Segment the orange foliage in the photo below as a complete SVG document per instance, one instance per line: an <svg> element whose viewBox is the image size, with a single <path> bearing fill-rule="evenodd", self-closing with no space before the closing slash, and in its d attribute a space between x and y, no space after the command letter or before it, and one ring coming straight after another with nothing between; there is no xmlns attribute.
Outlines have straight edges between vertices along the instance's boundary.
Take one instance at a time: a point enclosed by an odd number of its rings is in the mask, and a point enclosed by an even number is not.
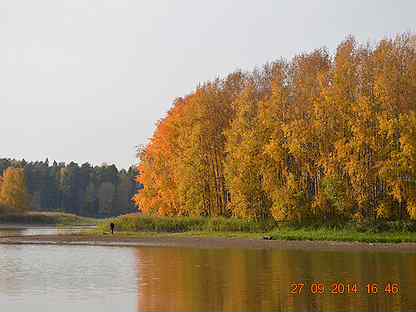
<svg viewBox="0 0 416 312"><path fill-rule="evenodd" d="M165 118L159 122L150 143L139 153L138 182L145 186L133 199L144 213L162 215L234 216L255 219L299 220L309 218L352 218L359 215L363 218L401 219L406 218L416 219L416 117L416 53L411 35L403 35L391 40L383 40L373 48L359 45L353 38L348 38L340 44L334 58L324 49L297 56L290 62L280 61L269 64L251 73L236 72L223 79L201 85L192 94L177 100Z"/></svg>

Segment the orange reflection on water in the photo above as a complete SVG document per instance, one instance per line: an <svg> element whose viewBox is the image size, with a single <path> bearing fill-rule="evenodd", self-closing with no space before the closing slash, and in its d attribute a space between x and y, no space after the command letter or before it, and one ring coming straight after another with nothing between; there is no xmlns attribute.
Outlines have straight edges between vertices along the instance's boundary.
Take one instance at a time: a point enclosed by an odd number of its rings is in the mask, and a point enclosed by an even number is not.
<svg viewBox="0 0 416 312"><path fill-rule="evenodd" d="M349 311L397 311L416 308L416 302L411 301L410 288L415 287L416 269L412 264L416 259L415 255L380 253L311 252L291 250L208 249L147 247L137 249L138 299L138 311L332 311L336 310ZM328 292L320 295L311 293L309 288L311 283L320 281L328 285L337 281L355 281L360 283L362 291L356 294L332 295ZM389 297L381 293L371 296L364 292L365 284L369 281L381 283L388 280L400 281L405 288L399 295ZM290 294L290 284L300 281L305 282L305 289L301 295Z"/></svg>

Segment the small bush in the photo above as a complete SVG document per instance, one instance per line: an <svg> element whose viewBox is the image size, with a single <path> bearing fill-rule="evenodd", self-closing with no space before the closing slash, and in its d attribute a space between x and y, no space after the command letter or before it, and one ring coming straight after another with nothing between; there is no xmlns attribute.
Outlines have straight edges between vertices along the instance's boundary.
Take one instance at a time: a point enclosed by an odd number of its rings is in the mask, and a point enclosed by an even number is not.
<svg viewBox="0 0 416 312"><path fill-rule="evenodd" d="M359 232L372 232L376 233L391 232L416 232L416 222L407 220L408 221L395 221L378 220L374 221L365 221L357 223L349 223L346 228L350 228Z"/></svg>

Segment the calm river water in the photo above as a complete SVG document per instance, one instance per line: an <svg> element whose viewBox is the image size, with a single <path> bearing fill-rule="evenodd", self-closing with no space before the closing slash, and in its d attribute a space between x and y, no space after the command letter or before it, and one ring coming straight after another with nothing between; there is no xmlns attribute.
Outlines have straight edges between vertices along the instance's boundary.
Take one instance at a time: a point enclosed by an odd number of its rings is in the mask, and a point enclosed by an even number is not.
<svg viewBox="0 0 416 312"><path fill-rule="evenodd" d="M416 311L416 254L377 252L335 252L282 250L228 249L215 249L147 247L51 246L29 245L0 245L0 310L9 312L20 311L42 312L47 311L204 311ZM305 283L300 294L290 294L293 283ZM389 282L398 284L398 293L394 295L384 288ZM367 284L377 284L377 294L368 294ZM323 283L323 294L312 294L320 288L312 283ZM340 282L345 286L344 293L331 294L332 289L341 292Z"/></svg>
<svg viewBox="0 0 416 312"><path fill-rule="evenodd" d="M40 235L49 235L64 234L77 233L85 229L94 228L94 226L77 226L65 227L43 226L33 226L29 227L25 226L7 225L0 225L0 237L11 236L17 236Z"/></svg>

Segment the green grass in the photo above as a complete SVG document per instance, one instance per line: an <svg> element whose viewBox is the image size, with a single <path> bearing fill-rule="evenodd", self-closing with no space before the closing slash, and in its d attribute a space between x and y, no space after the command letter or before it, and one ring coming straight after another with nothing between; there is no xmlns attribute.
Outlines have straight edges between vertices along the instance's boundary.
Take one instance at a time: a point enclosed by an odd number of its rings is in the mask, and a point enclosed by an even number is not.
<svg viewBox="0 0 416 312"><path fill-rule="evenodd" d="M354 229L348 229L312 228L291 228L282 228L272 231L269 235L275 240L299 240L322 241L337 241L356 242L379 243L391 243L412 242L416 242L416 232L374 232L372 231L360 232Z"/></svg>
<svg viewBox="0 0 416 312"><path fill-rule="evenodd" d="M107 228L107 230L96 229L83 232L82 235L92 236L91 237L107 235L115 238L136 238L159 237L205 237L228 238L263 239L263 236L269 236L274 240L324 241L362 242L369 243L389 243L416 242L416 233L409 232L391 233L353 232L345 230L313 229L282 229L264 233L256 232L199 231L173 232L158 232L148 231L138 232L126 231L116 232L113 237Z"/></svg>
<svg viewBox="0 0 416 312"><path fill-rule="evenodd" d="M322 241L334 241L380 243L416 242L415 224L410 222L389 222L373 224L364 224L324 225L279 225L273 222L265 223L258 223L253 221L230 218L175 217L156 217L135 215L131 214L105 220L99 223L96 230L86 232L86 235L108 235L110 230L110 223L114 221L116 233L114 237L129 237L170 236L176 236L240 238L262 239L265 235L275 240L299 240Z"/></svg>
<svg viewBox="0 0 416 312"><path fill-rule="evenodd" d="M103 231L108 231L111 222L114 222L116 231L137 232L141 231L158 232L168 232L172 233L185 232L247 232L251 233L256 232L263 232L271 229L272 225L265 223L260 223L248 220L244 220L233 218L214 218L192 217L159 217L130 215L124 215L117 218L107 219L99 224L98 228Z"/></svg>
<svg viewBox="0 0 416 312"><path fill-rule="evenodd" d="M74 214L54 212L29 212L21 214L0 214L0 224L13 224L36 225L92 225L97 223L99 221L97 219L81 217Z"/></svg>
<svg viewBox="0 0 416 312"><path fill-rule="evenodd" d="M116 239L119 238L137 238L162 237L202 237L225 238L237 238L256 239L260 239L263 237L263 233L247 232L229 232L197 231L175 232L161 232L145 231L141 232L123 231L116 231L113 236L109 230L110 229L103 230L98 228L96 229L87 230L75 235L80 235L92 237L105 236L111 237Z"/></svg>

